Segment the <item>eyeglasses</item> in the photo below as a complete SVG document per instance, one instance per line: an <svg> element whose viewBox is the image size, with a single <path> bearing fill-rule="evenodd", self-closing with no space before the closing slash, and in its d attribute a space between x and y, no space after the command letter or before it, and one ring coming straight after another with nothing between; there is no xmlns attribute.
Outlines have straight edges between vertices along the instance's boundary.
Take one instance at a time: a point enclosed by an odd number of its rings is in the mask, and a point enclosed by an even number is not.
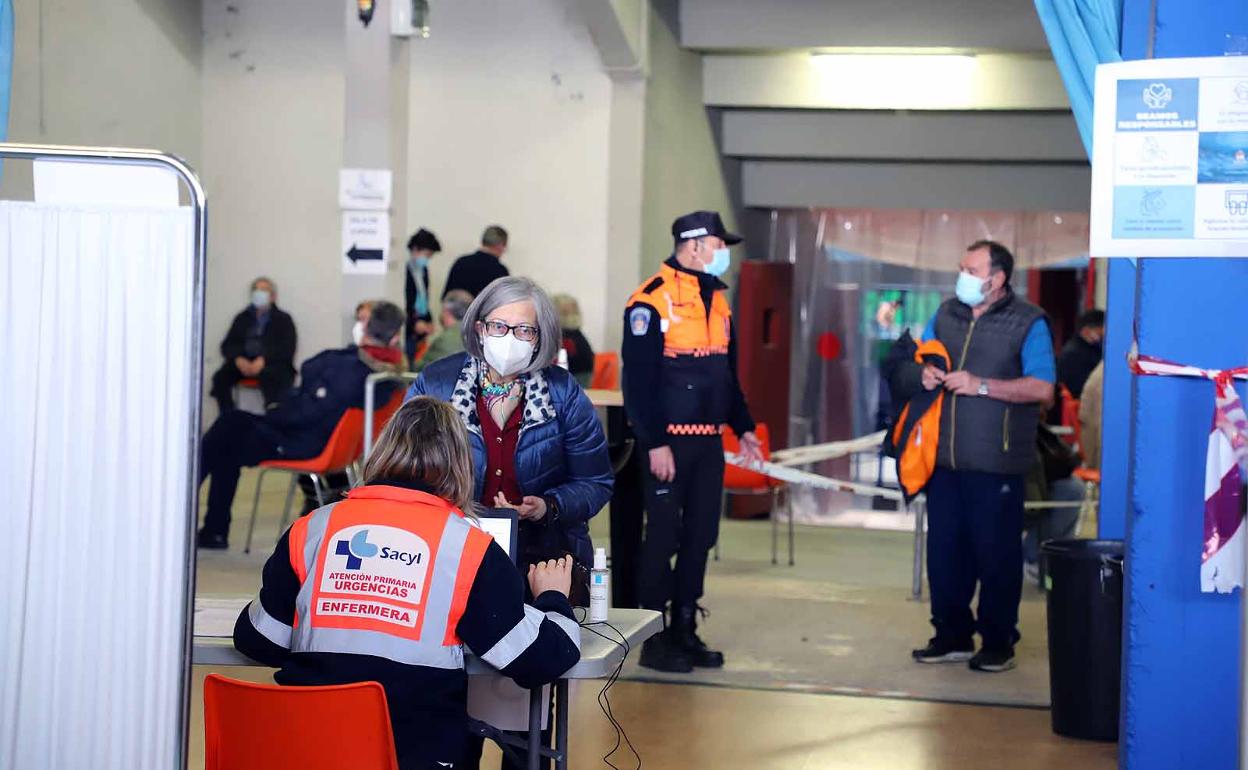
<svg viewBox="0 0 1248 770"><path fill-rule="evenodd" d="M524 324L510 325L500 320L491 319L483 322L486 334L491 337L504 337L511 331L517 340L527 342L537 341L539 334L539 328L535 326Z"/></svg>

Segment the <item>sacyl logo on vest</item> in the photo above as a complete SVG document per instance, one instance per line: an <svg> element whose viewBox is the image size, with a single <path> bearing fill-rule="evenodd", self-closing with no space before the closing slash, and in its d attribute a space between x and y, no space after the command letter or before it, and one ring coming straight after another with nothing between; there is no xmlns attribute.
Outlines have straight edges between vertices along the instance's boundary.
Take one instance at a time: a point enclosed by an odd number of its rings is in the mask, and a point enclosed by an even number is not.
<svg viewBox="0 0 1248 770"><path fill-rule="evenodd" d="M336 548L336 555L347 556L346 569L354 571L360 569L362 565L362 559L371 557L376 555L378 550L377 546L367 542L368 530L360 530L349 540L338 540Z"/></svg>
<svg viewBox="0 0 1248 770"><path fill-rule="evenodd" d="M353 571L361 570L363 560L377 556L379 551L378 546L367 541L368 529L357 531L349 540L341 540L337 541L335 554L347 557L345 569ZM409 566L418 565L422 563L423 553L402 551L387 546L380 548L380 558L398 561Z"/></svg>

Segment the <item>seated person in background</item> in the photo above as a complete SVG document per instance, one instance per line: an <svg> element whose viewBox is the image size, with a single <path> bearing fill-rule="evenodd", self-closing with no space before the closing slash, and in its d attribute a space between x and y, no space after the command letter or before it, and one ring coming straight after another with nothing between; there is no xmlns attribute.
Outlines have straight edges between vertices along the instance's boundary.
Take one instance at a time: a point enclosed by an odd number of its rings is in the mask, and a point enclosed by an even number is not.
<svg viewBox="0 0 1248 770"><path fill-rule="evenodd" d="M1059 384L1064 385L1075 399L1080 399L1085 383L1093 369L1101 362L1103 355L1103 342L1105 334L1105 314L1103 310L1091 309L1081 314L1077 320L1076 333L1063 347L1057 358L1057 372Z"/></svg>
<svg viewBox="0 0 1248 770"><path fill-rule="evenodd" d="M1079 466L1079 453L1042 422L1037 430L1036 461L1026 478L1026 501L1068 503L1062 506L1025 511L1023 548L1024 556L1024 571L1027 578L1043 586L1044 571L1039 547L1045 542L1075 537L1083 493L1082 484L1070 474Z"/></svg>
<svg viewBox="0 0 1248 770"><path fill-rule="evenodd" d="M201 445L201 482L211 475L207 509L198 542L201 548L227 549L232 504L242 467L254 466L269 459L306 459L319 455L346 409L363 407L365 379L373 372L398 370L403 360L399 347L405 314L392 302L375 302L361 345L325 351L302 364L300 387L290 390L278 405L263 416L237 411L224 413L207 431ZM398 383L383 383L376 388L379 402L385 403Z"/></svg>
<svg viewBox="0 0 1248 770"><path fill-rule="evenodd" d="M358 346L362 343L370 316L372 311L373 301L369 300L365 300L357 304L355 311L355 320L352 330L352 344Z"/></svg>
<svg viewBox="0 0 1248 770"><path fill-rule="evenodd" d="M594 373L595 354L592 347L581 331L582 320L579 305L574 297L566 294L558 294L551 298L559 315L562 337L562 347L568 354L568 370L583 388L588 388Z"/></svg>
<svg viewBox="0 0 1248 770"><path fill-rule="evenodd" d="M473 300L473 296L462 290L452 290L442 300L440 317L441 331L432 337L423 356L412 364L412 371L419 373L428 365L436 361L464 350L460 324Z"/></svg>
<svg viewBox="0 0 1248 770"><path fill-rule="evenodd" d="M1082 397L1080 401L1079 419L1081 426L1080 447L1084 467L1093 470L1100 470L1101 460L1102 398L1103 391L1104 366L1103 361L1092 370L1084 385Z"/></svg>
<svg viewBox="0 0 1248 770"><path fill-rule="evenodd" d="M294 383L295 373L293 363L297 340L296 330L291 316L276 306L277 294L275 285L267 277L259 277L251 283L251 305L237 315L220 347L225 362L213 376L210 395L217 400L221 414L235 409L232 388L243 378L258 379L266 407L279 402Z"/></svg>
<svg viewBox="0 0 1248 770"><path fill-rule="evenodd" d="M354 311L355 321L352 328L352 345L360 346L365 336L367 325L370 319L374 302L373 300L365 300L358 303ZM323 493L327 502L341 498L349 488L350 482L345 472L336 472L322 476ZM306 515L320 506L315 486L308 475L299 475L298 484L304 495L304 501L300 515ZM400 366L399 371L403 371L406 367Z"/></svg>
<svg viewBox="0 0 1248 770"><path fill-rule="evenodd" d="M296 521L281 538L263 570L262 588L235 623L234 644L239 651L260 662L279 669L274 678L281 685L321 685L376 681L385 689L400 770L423 770L457 763L467 739L465 647L527 689L552 682L578 662L580 634L568 598L571 558L549 561L529 568L527 582L535 598L530 607L524 604L525 581L501 547L472 521L473 479L467 433L451 405L424 396L406 402L383 431L363 470L363 486L351 490L346 500ZM383 560L377 555L385 547L400 554L400 560ZM395 586L427 586L427 595L401 588ZM310 600L297 601L306 585L311 587Z"/></svg>

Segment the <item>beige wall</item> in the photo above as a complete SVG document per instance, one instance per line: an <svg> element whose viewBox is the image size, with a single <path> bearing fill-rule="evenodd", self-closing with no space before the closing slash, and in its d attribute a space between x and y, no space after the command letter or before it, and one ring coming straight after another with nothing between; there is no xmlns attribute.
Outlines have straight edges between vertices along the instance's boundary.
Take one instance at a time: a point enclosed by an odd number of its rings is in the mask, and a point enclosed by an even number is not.
<svg viewBox="0 0 1248 770"><path fill-rule="evenodd" d="M600 348L605 326L609 134L612 98L611 85L584 24L567 0L527 0L523 3L479 0L436 4L432 38L411 42L411 77L408 212L409 226L433 229L446 250L431 265L432 292L439 296L453 258L475 249L484 226L499 223L510 232L510 247L504 261L513 274L529 275L552 292L568 292L580 300L586 336Z"/></svg>
<svg viewBox="0 0 1248 770"><path fill-rule="evenodd" d="M722 169L710 117L702 102L702 64L700 55L680 48L675 27L676 3L668 0L654 0L650 31L650 59L651 69L646 98L643 199L642 206L643 233L641 271L643 277L652 273L672 249L670 226L675 216L699 209L719 210L729 228L737 226L728 184Z"/></svg>
<svg viewBox="0 0 1248 770"><path fill-rule="evenodd" d="M14 60L8 137L10 141L154 148L174 153L197 165L201 159L200 22L199 3L174 0L62 0L58 2L18 0L14 2ZM29 195L29 163L9 162L1 192L7 197Z"/></svg>
<svg viewBox="0 0 1248 770"><path fill-rule="evenodd" d="M340 221L336 185L343 147L343 11L336 2L296 0L205 0L203 7L203 161L200 170L209 200L208 314L206 330L206 373L220 365L218 346L232 318L248 301L248 283L259 274L269 275L278 284L279 304L293 315L299 334L298 359L344 343L338 305L342 276L338 257Z"/></svg>

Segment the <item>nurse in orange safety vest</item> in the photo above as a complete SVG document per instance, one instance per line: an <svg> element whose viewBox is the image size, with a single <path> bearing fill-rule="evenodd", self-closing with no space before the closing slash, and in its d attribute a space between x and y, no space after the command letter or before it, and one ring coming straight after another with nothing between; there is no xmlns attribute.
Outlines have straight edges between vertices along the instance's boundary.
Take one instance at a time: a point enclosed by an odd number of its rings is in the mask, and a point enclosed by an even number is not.
<svg viewBox="0 0 1248 770"><path fill-rule="evenodd" d="M352 490L344 500L318 509L291 525L264 567L261 592L239 616L234 633L235 646L247 656L279 669L274 679L282 685L321 685L377 680L386 691L399 767L404 770L451 766L460 760L467 736L465 647L524 687L536 687L557 679L579 661L579 628L568 600L572 558L535 565L528 574L535 602L525 606L523 580L505 551L464 512L472 510L473 475L465 430L450 404L420 396L404 404L383 431L363 470L364 485Z"/></svg>
<svg viewBox="0 0 1248 770"><path fill-rule="evenodd" d="M726 286L720 279L730 264L728 248L742 239L726 230L717 212L699 211L677 218L672 225L675 252L630 298L625 311L622 351L624 404L635 435L648 454L644 479L646 521L640 561L639 596L642 607L671 612L666 630L644 643L640 664L661 671L684 673L698 667L722 667L723 654L708 648L696 634L697 603L702 596L708 554L718 536L724 467L722 428L728 424L740 438L743 453L761 460L759 440L736 374L736 344Z"/></svg>

